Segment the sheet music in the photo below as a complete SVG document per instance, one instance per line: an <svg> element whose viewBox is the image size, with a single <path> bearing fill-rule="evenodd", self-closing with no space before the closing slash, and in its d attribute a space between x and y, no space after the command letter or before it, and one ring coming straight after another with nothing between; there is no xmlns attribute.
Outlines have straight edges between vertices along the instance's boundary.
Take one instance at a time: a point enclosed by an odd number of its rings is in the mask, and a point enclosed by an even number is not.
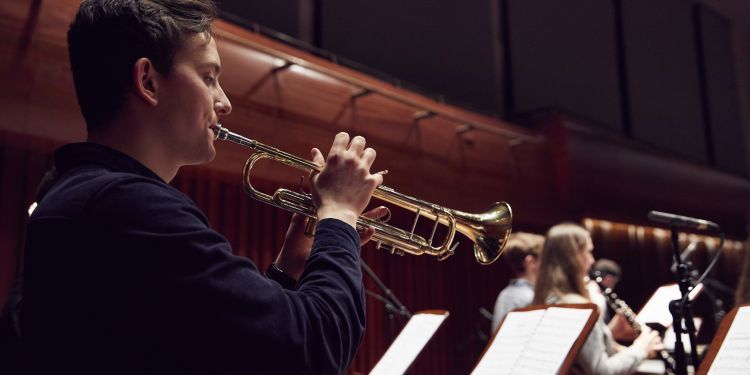
<svg viewBox="0 0 750 375"><path fill-rule="evenodd" d="M642 324L649 323L657 323L665 327L671 326L672 322L672 317L669 308L670 301L680 299L681 295L678 284L671 284L659 287L639 312L636 317L636 321ZM698 284L689 294L689 298L692 302L703 288L703 284Z"/></svg>
<svg viewBox="0 0 750 375"><path fill-rule="evenodd" d="M529 348L534 349L525 351L519 359L517 365L517 373L546 375L556 373L562 364L575 341L584 327L592 311L587 309L577 309L550 307L543 318L529 344Z"/></svg>
<svg viewBox="0 0 750 375"><path fill-rule="evenodd" d="M515 363L524 351L534 332L544 316L545 310L532 310L523 312L509 312L503 321L500 330L480 362L476 367L472 373L477 375L484 374L512 374Z"/></svg>
<svg viewBox="0 0 750 375"><path fill-rule="evenodd" d="M386 374L386 375L399 374L403 374L408 368L442 323L448 317L448 312L441 314L424 313L414 314L398 336L393 342L382 358L377 363L370 373L370 375Z"/></svg>
<svg viewBox="0 0 750 375"><path fill-rule="evenodd" d="M592 309L580 309L551 307L546 310L534 310L523 312L512 312L508 314L493 342L472 374L510 374L547 375L556 373L562 365L569 351L592 313Z"/></svg>
<svg viewBox="0 0 750 375"><path fill-rule="evenodd" d="M708 375L742 375L747 374L750 367L750 307L740 307L731 325L718 353L709 370Z"/></svg>
<svg viewBox="0 0 750 375"><path fill-rule="evenodd" d="M647 359L642 361L637 368L636 373L642 375L650 374L657 375L664 375L666 372L666 367L663 360L659 359Z"/></svg>

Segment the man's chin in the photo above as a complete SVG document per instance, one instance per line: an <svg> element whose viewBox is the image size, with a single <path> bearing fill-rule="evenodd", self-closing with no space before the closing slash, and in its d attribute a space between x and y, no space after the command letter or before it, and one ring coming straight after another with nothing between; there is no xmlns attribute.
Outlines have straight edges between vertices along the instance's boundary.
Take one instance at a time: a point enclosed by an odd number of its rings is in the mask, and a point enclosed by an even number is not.
<svg viewBox="0 0 750 375"><path fill-rule="evenodd" d="M198 164L203 164L208 163L214 160L216 156L216 151L213 145L214 144L211 144L205 156L205 159L200 163Z"/></svg>
<svg viewBox="0 0 750 375"><path fill-rule="evenodd" d="M195 154L194 157L185 165L197 165L206 164L214 160L216 156L216 151L212 143L205 151L199 154Z"/></svg>

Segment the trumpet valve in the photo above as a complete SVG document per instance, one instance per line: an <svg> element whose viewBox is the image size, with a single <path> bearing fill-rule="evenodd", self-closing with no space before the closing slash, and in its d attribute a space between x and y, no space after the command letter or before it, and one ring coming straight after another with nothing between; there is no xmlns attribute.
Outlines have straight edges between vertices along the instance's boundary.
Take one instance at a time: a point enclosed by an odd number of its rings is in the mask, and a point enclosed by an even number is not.
<svg viewBox="0 0 750 375"><path fill-rule="evenodd" d="M376 249L379 250L384 250L389 252L390 254L395 255L403 256L404 255L404 251L391 244L385 244L380 241L378 241L376 245Z"/></svg>

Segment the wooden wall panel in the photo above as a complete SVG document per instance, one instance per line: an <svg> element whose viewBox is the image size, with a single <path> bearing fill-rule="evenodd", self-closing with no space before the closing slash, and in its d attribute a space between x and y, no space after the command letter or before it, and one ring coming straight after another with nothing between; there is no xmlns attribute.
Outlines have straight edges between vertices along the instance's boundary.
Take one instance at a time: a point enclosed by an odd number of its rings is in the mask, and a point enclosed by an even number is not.
<svg viewBox="0 0 750 375"><path fill-rule="evenodd" d="M539 122L545 124L548 137L561 139L561 143L553 142L558 152L564 156L553 159L559 179L564 181L560 185L561 208L575 217L592 217L639 224L648 224L646 216L649 210L658 210L703 218L717 222L735 239L744 239L746 235L745 217L750 210L750 183L747 179L713 169L699 163L685 161L643 142L629 140L585 125L585 121L564 115L552 115Z"/></svg>

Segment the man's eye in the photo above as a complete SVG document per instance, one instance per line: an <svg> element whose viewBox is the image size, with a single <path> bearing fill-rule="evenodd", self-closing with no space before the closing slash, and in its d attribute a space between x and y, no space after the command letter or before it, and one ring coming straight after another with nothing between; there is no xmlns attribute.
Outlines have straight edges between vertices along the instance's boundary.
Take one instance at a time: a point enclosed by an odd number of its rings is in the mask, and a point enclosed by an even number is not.
<svg viewBox="0 0 750 375"><path fill-rule="evenodd" d="M210 86L212 86L216 82L215 78L214 78L210 76L206 76L204 79L205 83Z"/></svg>

